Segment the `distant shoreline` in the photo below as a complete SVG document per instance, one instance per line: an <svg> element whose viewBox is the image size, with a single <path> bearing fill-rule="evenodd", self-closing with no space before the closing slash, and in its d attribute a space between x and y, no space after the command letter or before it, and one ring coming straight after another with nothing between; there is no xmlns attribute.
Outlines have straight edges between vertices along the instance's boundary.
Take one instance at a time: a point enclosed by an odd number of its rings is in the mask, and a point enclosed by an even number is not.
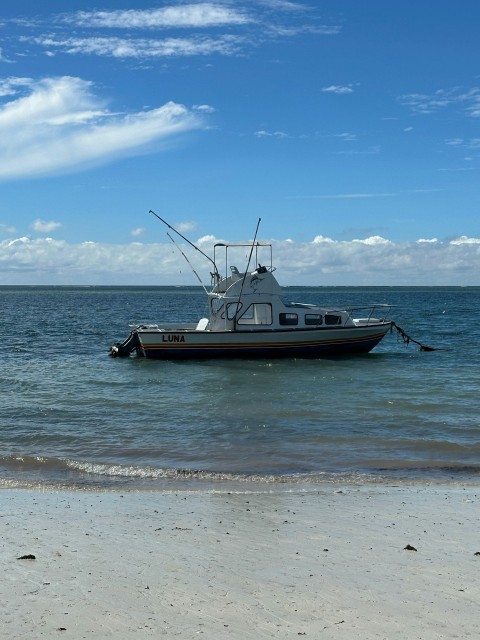
<svg viewBox="0 0 480 640"><path fill-rule="evenodd" d="M22 290L36 289L39 290L97 290L101 291L116 290L147 290L174 291L178 293L180 291L191 291L197 293L204 293L203 288L199 285L145 285L141 284L135 285L119 285L115 284L109 285L85 284L0 284L0 291L17 289ZM305 286L289 285L282 285L282 289L286 291L293 290L299 290L303 291L314 290L323 290L327 291L336 290L359 290L363 291L374 290L388 290L392 291L399 290L419 291L426 290L443 290L447 291L480 290L480 285L360 285L309 285Z"/></svg>

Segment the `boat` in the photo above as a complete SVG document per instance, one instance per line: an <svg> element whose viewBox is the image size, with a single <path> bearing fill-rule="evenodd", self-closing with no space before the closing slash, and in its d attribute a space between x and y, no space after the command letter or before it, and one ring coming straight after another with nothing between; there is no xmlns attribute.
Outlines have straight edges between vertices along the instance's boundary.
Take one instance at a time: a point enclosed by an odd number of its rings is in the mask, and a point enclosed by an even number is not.
<svg viewBox="0 0 480 640"><path fill-rule="evenodd" d="M204 286L208 301L208 316L193 323L168 322L156 324L142 324L130 325L130 333L125 340L112 346L109 353L114 357L126 357L134 353L141 357L162 359L313 357L365 354L371 351L396 324L383 315L391 305L374 305L364 308L341 308L288 301L274 274L272 244L256 242L256 234L252 243L215 243L212 259L157 215L153 214L211 261L213 268L209 290ZM231 254L245 253L246 249L251 251L245 271L241 271L231 261ZM256 268L249 270L254 256Z"/></svg>

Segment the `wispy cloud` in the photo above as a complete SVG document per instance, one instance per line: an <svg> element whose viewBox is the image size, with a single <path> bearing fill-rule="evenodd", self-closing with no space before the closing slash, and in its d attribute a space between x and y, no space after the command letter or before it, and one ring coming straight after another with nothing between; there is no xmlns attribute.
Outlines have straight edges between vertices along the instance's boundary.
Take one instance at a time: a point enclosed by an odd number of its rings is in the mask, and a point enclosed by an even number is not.
<svg viewBox="0 0 480 640"><path fill-rule="evenodd" d="M474 117L480 117L480 87L473 87L466 90L457 87L450 89L440 89L431 94L414 93L401 95L398 99L401 104L408 107L416 114L429 114L454 106L461 107L467 115Z"/></svg>
<svg viewBox="0 0 480 640"><path fill-rule="evenodd" d="M307 198L320 199L362 199L375 198L394 197L399 194L393 193L354 193L336 194L320 195L310 196L306 196Z"/></svg>
<svg viewBox="0 0 480 640"><path fill-rule="evenodd" d="M357 136L358 135L346 132L344 133L338 134L334 134L333 138L334 137L346 142L352 142L357 140Z"/></svg>
<svg viewBox="0 0 480 640"><path fill-rule="evenodd" d="M209 105L203 104L201 105L193 105L193 109L200 112L207 113L213 113L215 112L215 108Z"/></svg>
<svg viewBox="0 0 480 640"><path fill-rule="evenodd" d="M109 112L103 100L93 93L93 84L79 78L62 77L58 78L46 78L38 82L24 79L9 79L10 93L15 86L28 92L0 105L0 180L14 179L21 177L54 174L107 162L119 157L147 151L153 143L157 144L171 137L203 126L201 116L179 104L169 102L158 108L137 113L121 114Z"/></svg>
<svg viewBox="0 0 480 640"><path fill-rule="evenodd" d="M32 230L43 233L50 233L61 227L63 225L59 222L53 221L47 221L40 219L36 219L32 224Z"/></svg>
<svg viewBox="0 0 480 640"><path fill-rule="evenodd" d="M354 91L351 85L332 85L325 87L320 90L324 93L330 93L342 95L343 94L350 94Z"/></svg>
<svg viewBox="0 0 480 640"><path fill-rule="evenodd" d="M397 243L381 236L373 236L346 241L340 241L317 235L312 241L300 243L292 240L272 241L280 284L303 284L392 285L396 284L463 285L477 285L480 266L480 238L462 236L458 238L443 242L436 239ZM136 242L120 245L86 242L75 244L49 238L36 238L20 237L15 239L0 241L0 283L31 284L41 283L60 284L186 284L196 282L194 276L185 268L184 259L178 252L172 252L170 243L150 244ZM192 255L192 262L205 281L209 283L209 263L199 266L198 255ZM208 251L216 240L212 235L196 241ZM125 271L126 262L130 268Z"/></svg>
<svg viewBox="0 0 480 640"><path fill-rule="evenodd" d="M13 63L13 61L7 58L3 53L3 50L0 46L0 62L7 63Z"/></svg>
<svg viewBox="0 0 480 640"><path fill-rule="evenodd" d="M260 5L264 6L271 10L280 11L299 12L308 11L309 6L302 3L297 2L293 2L289 0L258 0Z"/></svg>
<svg viewBox="0 0 480 640"><path fill-rule="evenodd" d="M32 41L50 50L58 50L68 54L92 55L125 59L146 59L208 55L218 54L231 56L239 52L243 40L240 36L226 35L217 37L201 36L178 38L153 39L108 37L73 37L63 38L53 35L31 38Z"/></svg>
<svg viewBox="0 0 480 640"><path fill-rule="evenodd" d="M16 228L14 226L5 224L4 223L0 223L0 232L3 233L8 234L12 234L16 232Z"/></svg>
<svg viewBox="0 0 480 640"><path fill-rule="evenodd" d="M267 31L278 37L291 37L306 34L313 34L329 36L341 34L341 25L335 24L320 23L318 16L315 16L311 6L298 2L292 2L288 0L257 0L259 7L263 7L269 11L264 18L260 12L256 18L258 22L264 24ZM282 20L281 12L289 13L288 22ZM301 17L298 23L293 22L295 17Z"/></svg>
<svg viewBox="0 0 480 640"><path fill-rule="evenodd" d="M282 131L273 131L259 130L254 133L255 137L262 138L280 138L278 139L287 138L290 136L288 134Z"/></svg>
<svg viewBox="0 0 480 640"><path fill-rule="evenodd" d="M203 2L205 3L186 4L177 6L168 6L163 8L138 10L139 9L104 11L81 11L62 17L65 22L72 23L80 26L130 29L141 28L200 28L245 24L254 21L245 10L232 8L218 3Z"/></svg>
<svg viewBox="0 0 480 640"><path fill-rule="evenodd" d="M317 13L306 5L285 0L265 0L252 3L247 0L243 3L223 2L190 2L150 9L102 10L65 12L59 15L53 15L30 24L29 28L19 20L14 21L19 28L23 27L25 32L19 36L17 41L21 45L38 45L48 57L59 54L108 56L120 59L150 59L178 56L198 56L215 55L232 56L247 52L262 42L294 37L309 34L323 36L337 35L342 30L338 25L320 23ZM153 32L169 33L163 37L151 37Z"/></svg>
<svg viewBox="0 0 480 640"><path fill-rule="evenodd" d="M32 83L32 79L26 78L8 77L10 78L6 78L0 79L0 97L11 96L17 94L20 88L25 87L29 87Z"/></svg>
<svg viewBox="0 0 480 640"><path fill-rule="evenodd" d="M174 225L174 227L178 232L182 233L186 233L194 231L196 229L197 225L194 221L182 221L184 222L179 222Z"/></svg>
<svg viewBox="0 0 480 640"><path fill-rule="evenodd" d="M322 25L302 24L296 25L274 24L269 25L269 31L278 36L283 36L290 37L304 34L331 35L338 35L341 31L341 27L337 25Z"/></svg>
<svg viewBox="0 0 480 640"><path fill-rule="evenodd" d="M480 138L462 139L464 138L451 138L445 140L445 144L449 146L456 147L464 148L474 150L480 148Z"/></svg>
<svg viewBox="0 0 480 640"><path fill-rule="evenodd" d="M84 28L147 29L201 29L225 27L238 27L255 25L277 36L293 36L306 33L325 35L337 35L341 30L340 26L332 24L299 23L295 24L282 22L282 12L297 16L310 11L307 5L291 2L287 0L262 0L257 3L256 12L238 5L234 7L219 2L215 3L209 2L191 3L178 6L169 6L157 9L98 11L80 11L70 14L66 14L61 17L62 22ZM266 15L262 14L262 9L266 10Z"/></svg>

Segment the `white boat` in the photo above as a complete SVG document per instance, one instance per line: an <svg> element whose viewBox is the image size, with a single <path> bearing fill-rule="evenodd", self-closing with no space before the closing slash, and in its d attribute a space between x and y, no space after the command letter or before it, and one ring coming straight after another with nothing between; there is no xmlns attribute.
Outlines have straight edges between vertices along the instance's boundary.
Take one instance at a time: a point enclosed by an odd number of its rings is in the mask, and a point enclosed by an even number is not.
<svg viewBox="0 0 480 640"><path fill-rule="evenodd" d="M131 325L131 333L124 342L115 344L109 352L115 357L129 356L132 352L147 358L168 359L283 357L316 357L369 353L395 325L391 319L375 316L385 312L389 305L375 305L363 310L362 317L354 317L360 309L338 308L295 302L288 302L274 275L275 268L272 263L272 245L255 241L248 244L230 244L218 243L214 245L212 281L210 290L205 289L208 299L208 317L202 318L196 323L167 323ZM245 247L250 249L249 263L243 272L229 262L229 254L238 253L239 247L245 254ZM267 252L268 264L259 265L259 252L264 256ZM250 271L249 266L254 253L257 267ZM221 276L218 267L226 272Z"/></svg>

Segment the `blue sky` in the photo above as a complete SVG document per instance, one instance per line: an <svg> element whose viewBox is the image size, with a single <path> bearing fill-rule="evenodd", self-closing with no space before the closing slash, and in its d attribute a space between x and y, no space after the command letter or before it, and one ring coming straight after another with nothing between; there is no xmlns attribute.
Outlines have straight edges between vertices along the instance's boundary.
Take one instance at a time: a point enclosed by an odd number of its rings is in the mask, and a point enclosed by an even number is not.
<svg viewBox="0 0 480 640"><path fill-rule="evenodd" d="M261 216L259 239L274 243L274 259L282 284L389 285L480 285L480 46L479 42L480 4L473 0L456 4L446 0L409 3L393 0L214 0L207 2L169 0L21 1L2 3L0 29L0 284L197 284L150 209L156 211L208 252L214 240L242 241L250 239ZM195 267L208 274L209 264L199 263L195 254Z"/></svg>

